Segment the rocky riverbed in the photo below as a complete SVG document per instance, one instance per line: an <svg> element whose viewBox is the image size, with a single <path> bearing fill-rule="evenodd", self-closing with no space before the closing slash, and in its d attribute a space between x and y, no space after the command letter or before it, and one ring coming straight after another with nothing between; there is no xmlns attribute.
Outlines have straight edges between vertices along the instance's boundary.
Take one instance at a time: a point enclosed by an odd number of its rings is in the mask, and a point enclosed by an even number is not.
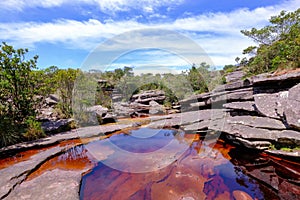
<svg viewBox="0 0 300 200"><path fill-rule="evenodd" d="M300 143L300 72L296 71L278 76L264 75L241 80L234 75L230 83L221 86L215 90L208 93L193 96L180 102L181 113L170 114L139 119L127 119L120 120L116 123L98 126L85 127L58 134L36 141L9 146L0 150L1 157L0 164L0 199L78 199L82 175L95 167L97 162L89 152L84 150L80 150L78 161L78 153L74 152L74 148L81 148L95 141L110 137L111 133L128 129L145 127L153 129L174 129L179 130L194 137L200 137L199 141L215 141L221 140L241 149L246 158L235 151L228 151L231 156L223 153L224 158L229 158L230 162L245 174L260 183L259 187L267 188L268 193L275 199L296 199L300 194L300 176L299 167L300 153L299 149ZM228 197L237 199L234 195L248 195L238 190L224 195ZM247 151L259 156L249 162ZM59 163L67 157L69 164ZM138 109L140 115L143 109ZM66 155L76 155L70 158ZM158 96L163 96L160 92ZM125 174L123 178L128 178Z"/></svg>

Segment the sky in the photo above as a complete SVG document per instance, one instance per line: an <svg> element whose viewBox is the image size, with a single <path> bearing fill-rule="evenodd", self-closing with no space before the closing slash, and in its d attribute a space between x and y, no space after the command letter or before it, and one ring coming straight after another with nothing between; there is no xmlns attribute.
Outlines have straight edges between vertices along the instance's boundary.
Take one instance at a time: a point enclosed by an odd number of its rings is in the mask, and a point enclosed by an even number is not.
<svg viewBox="0 0 300 200"><path fill-rule="evenodd" d="M234 64L237 56L242 57L242 50L251 45L256 45L253 41L241 34L240 30L250 29L253 27L260 28L267 25L270 17L276 15L282 10L293 11L300 7L300 0L6 0L0 2L0 40L17 48L29 48L28 58L39 54L38 67L42 69L54 65L60 68L76 68L106 70L118 67L129 66L141 71L148 69L156 72L177 71L183 70L193 63L198 64L202 62L206 62L215 67L220 68L228 64Z"/></svg>

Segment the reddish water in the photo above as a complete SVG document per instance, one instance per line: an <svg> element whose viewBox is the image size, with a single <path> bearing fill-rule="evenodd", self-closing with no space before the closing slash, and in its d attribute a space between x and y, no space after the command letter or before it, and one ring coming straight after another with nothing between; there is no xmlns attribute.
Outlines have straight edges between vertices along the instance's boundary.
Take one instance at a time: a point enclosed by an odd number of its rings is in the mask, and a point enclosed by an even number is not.
<svg viewBox="0 0 300 200"><path fill-rule="evenodd" d="M220 199L224 200L229 199L299 199L300 193L300 188L299 165L289 163L288 169L283 162L279 163L270 157L257 155L257 152L245 151L226 144L221 139L216 143L205 142L195 135L181 134L168 130L156 131L157 133L153 135L153 130L149 129L140 129L126 134L122 134L114 135L107 139L111 145L132 153L146 154L157 151L173 141L178 141L172 148L180 148L185 145L187 149L172 162L164 167L158 167L160 163L154 157L150 157L139 162L128 157L124 157L104 141L99 141L89 144L87 148L91 150L96 156L97 149L102 151L97 166L83 177L80 193L80 198L89 200L112 199L120 200L125 199L156 199L160 200L177 199ZM142 173L134 173L138 169L142 169ZM150 170L144 171L146 165ZM138 137L138 135L147 137L148 138ZM205 153L210 151L210 155ZM166 153L166 157L171 156ZM165 162L162 158L161 162Z"/></svg>
<svg viewBox="0 0 300 200"><path fill-rule="evenodd" d="M89 200L124 199L187 199L269 199L299 199L300 193L300 164L291 162L264 154L236 148L219 139L216 144L212 141L203 141L198 135L188 134L173 130L159 130L142 128L135 130L123 130L105 137L92 138L85 140L72 140L48 147L26 151L16 154L13 158L0 159L0 169L28 159L33 155L39 152L58 145L71 148L67 152L48 160L26 179L30 180L40 175L45 171L57 168L65 170L88 170L83 177L80 190L80 198Z"/></svg>

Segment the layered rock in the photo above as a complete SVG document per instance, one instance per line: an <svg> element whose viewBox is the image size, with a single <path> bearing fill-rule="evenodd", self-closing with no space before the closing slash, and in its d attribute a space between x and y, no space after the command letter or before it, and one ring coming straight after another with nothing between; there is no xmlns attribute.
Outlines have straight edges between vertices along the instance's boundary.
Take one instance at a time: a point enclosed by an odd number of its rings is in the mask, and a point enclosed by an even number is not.
<svg viewBox="0 0 300 200"><path fill-rule="evenodd" d="M155 128L156 127L182 127L186 132L203 133L207 130L210 130L225 134L226 138L236 144L249 148L261 150L270 150L270 147L274 146L278 148L285 147L292 149L300 146L300 107L300 72L295 72L278 76L274 76L267 74L257 76L244 80L239 80L220 86L213 91L206 93L193 96L180 102L184 113L173 115L169 119L152 123L148 126ZM272 153L277 152L281 155L282 151L272 149ZM300 156L299 153L294 153L295 158ZM298 150L290 150L296 152Z"/></svg>

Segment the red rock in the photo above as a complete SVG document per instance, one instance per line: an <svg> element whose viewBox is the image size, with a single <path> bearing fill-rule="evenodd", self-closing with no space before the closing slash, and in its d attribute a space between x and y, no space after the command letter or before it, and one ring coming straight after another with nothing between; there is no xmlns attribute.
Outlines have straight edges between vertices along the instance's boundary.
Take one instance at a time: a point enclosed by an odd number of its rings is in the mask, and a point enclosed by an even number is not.
<svg viewBox="0 0 300 200"><path fill-rule="evenodd" d="M233 196L235 200L253 200L253 199L250 195L245 192L239 190L235 190L234 192L233 190Z"/></svg>

